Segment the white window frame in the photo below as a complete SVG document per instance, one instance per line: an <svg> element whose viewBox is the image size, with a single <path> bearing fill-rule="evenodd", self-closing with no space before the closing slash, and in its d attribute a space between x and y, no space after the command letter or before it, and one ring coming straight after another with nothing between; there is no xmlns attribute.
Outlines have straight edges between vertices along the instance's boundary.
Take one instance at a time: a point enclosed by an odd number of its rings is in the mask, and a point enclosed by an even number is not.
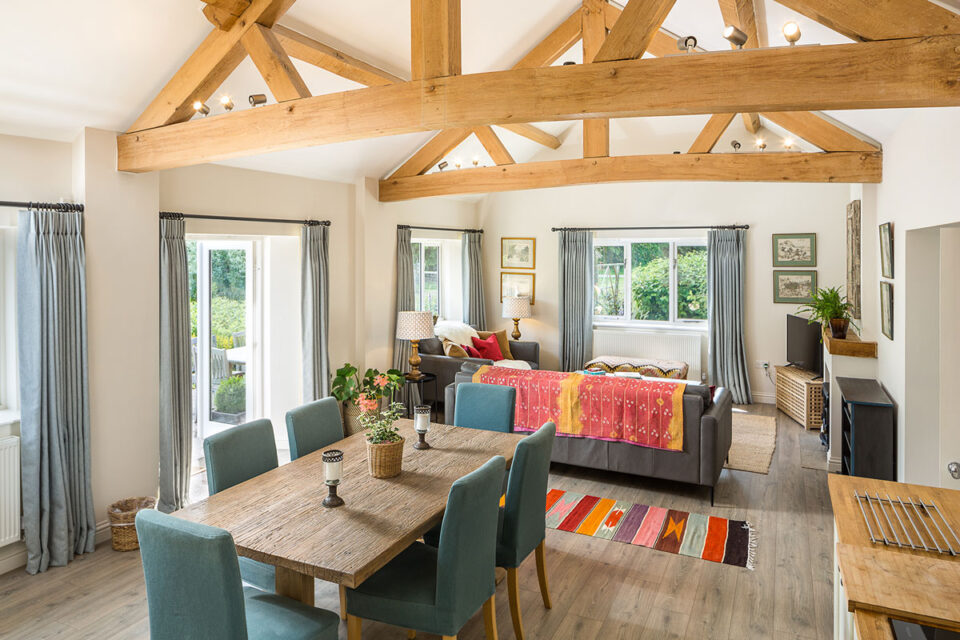
<svg viewBox="0 0 960 640"><path fill-rule="evenodd" d="M411 238L411 244L419 244L419 295L415 302L416 311L424 311L423 304L425 290L426 272L424 267L425 263L425 251L426 247L435 247L437 251L437 268L436 272L438 288L437 289L437 308L435 312L438 316L442 316L444 307L443 293L444 281L442 273L442 240L433 238Z"/></svg>
<svg viewBox="0 0 960 640"><path fill-rule="evenodd" d="M15 274L16 226L8 226L0 222L0 424L5 424L17 418L19 405L18 392L18 385L16 327L16 297Z"/></svg>
<svg viewBox="0 0 960 640"><path fill-rule="evenodd" d="M638 238L595 238L594 248L606 246L622 246L624 250L624 273L623 282L624 316L594 315L594 326L619 326L635 328L675 328L693 330L706 330L707 320L682 319L677 317L678 255L678 247L693 246L706 247L707 243L706 238L658 238L642 237ZM669 312L670 316L668 320L632 320L632 245L636 243L668 244L670 265L669 274Z"/></svg>

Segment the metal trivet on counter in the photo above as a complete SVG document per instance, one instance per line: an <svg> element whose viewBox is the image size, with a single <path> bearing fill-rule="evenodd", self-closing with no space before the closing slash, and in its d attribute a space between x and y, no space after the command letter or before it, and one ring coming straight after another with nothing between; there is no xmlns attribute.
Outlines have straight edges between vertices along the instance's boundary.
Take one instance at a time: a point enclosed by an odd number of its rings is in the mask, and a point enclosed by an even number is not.
<svg viewBox="0 0 960 640"><path fill-rule="evenodd" d="M894 499L887 493L885 498L881 498L878 492L872 497L866 492L862 495L855 491L855 495L866 523L871 542L875 543L957 556L960 551L960 540L933 501L926 503L922 500L912 499L902 500L899 495Z"/></svg>

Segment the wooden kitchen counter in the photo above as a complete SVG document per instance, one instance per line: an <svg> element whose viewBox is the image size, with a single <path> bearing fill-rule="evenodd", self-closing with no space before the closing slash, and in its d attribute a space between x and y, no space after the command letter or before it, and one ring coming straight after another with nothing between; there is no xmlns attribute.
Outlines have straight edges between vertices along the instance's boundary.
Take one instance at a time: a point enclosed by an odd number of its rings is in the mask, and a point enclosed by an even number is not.
<svg viewBox="0 0 960 640"><path fill-rule="evenodd" d="M840 475L830 474L828 481L837 530L837 559L842 577L849 611L853 613L859 640L889 640L893 638L889 617L960 631L960 556L953 556L872 542L854 491L875 495L917 499L936 503L948 524L960 536L960 491ZM943 531L958 552L960 547L948 531Z"/></svg>

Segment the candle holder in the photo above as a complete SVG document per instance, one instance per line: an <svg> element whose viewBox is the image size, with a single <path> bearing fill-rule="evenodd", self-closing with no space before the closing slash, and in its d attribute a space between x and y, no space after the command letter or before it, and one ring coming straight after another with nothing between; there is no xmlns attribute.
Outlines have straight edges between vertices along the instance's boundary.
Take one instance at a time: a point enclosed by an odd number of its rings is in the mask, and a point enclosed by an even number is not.
<svg viewBox="0 0 960 640"><path fill-rule="evenodd" d="M325 479L325 483L328 488L328 495L322 502L322 506L330 508L337 507L345 504L344 500L337 495L337 488L341 481L342 473L342 468L343 452L339 450L330 450L322 452L322 460L324 465Z"/></svg>
<svg viewBox="0 0 960 640"><path fill-rule="evenodd" d="M430 405L416 405L414 408L414 428L419 437L419 441L413 444L413 448L420 450L425 450L431 448L430 444L426 442L425 438L430 426L431 409Z"/></svg>

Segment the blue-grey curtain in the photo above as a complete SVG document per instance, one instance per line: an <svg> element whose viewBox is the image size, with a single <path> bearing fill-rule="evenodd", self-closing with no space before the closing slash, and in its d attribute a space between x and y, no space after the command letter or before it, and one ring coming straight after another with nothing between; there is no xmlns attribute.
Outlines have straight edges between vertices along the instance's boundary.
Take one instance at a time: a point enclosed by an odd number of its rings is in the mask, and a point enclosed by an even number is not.
<svg viewBox="0 0 960 640"><path fill-rule="evenodd" d="M482 267L482 231L469 231L462 234L462 285L463 307L463 321L478 330L486 330L485 304Z"/></svg>
<svg viewBox="0 0 960 640"><path fill-rule="evenodd" d="M329 329L329 274L328 225L306 224L301 229L301 317L303 364L303 401L308 402L328 396L330 391L330 371L328 337Z"/></svg>
<svg viewBox="0 0 960 640"><path fill-rule="evenodd" d="M393 318L395 328L397 314L401 311L415 311L413 256L411 240L412 233L410 228L399 227L397 231L397 240L396 297L396 312ZM405 340L395 340L395 345L393 359L393 368L403 371L407 371L409 367L408 361L411 353L410 341Z"/></svg>
<svg viewBox="0 0 960 640"><path fill-rule="evenodd" d="M90 432L84 250L82 214L47 211L20 211L18 224L17 267L17 315L21 413L23 521L27 551L27 571L32 574L66 564L77 554L93 552L96 527L91 485Z"/></svg>
<svg viewBox="0 0 960 640"><path fill-rule="evenodd" d="M188 271L184 221L180 219L160 219L160 372L159 443L159 499L157 508L167 514L185 506L188 495L191 465L192 431L191 398L192 389L191 368L191 340Z"/></svg>
<svg viewBox="0 0 960 640"><path fill-rule="evenodd" d="M593 340L593 255L593 235L591 231L563 230L559 232L559 254L560 258L559 279L559 312L560 356L562 371L579 371L592 356Z"/></svg>
<svg viewBox="0 0 960 640"><path fill-rule="evenodd" d="M711 229L708 235L708 316L710 339L708 370L711 383L731 389L734 402L740 404L752 403L752 399L745 351L744 328L744 296L746 237L746 229Z"/></svg>

